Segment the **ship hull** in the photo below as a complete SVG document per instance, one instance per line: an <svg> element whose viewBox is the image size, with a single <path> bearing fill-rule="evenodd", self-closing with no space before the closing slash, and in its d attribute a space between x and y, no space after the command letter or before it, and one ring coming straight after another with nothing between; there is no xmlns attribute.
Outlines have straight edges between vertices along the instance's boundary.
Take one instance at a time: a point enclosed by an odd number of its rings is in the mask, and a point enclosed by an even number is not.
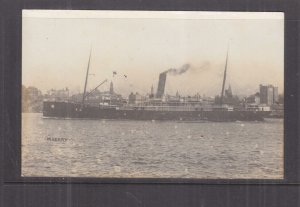
<svg viewBox="0 0 300 207"><path fill-rule="evenodd" d="M140 120L163 120L186 121L200 121L204 120L211 121L223 121L221 122L230 121L263 121L265 117L270 113L266 111L227 111L223 110L213 111L205 111L201 110L195 111L169 111L149 110L145 110L141 107L142 108L134 108L131 110L125 109L112 108L104 107L86 106L82 107L80 104L64 102L43 102L43 117L70 118L78 118L101 119L117 119Z"/></svg>

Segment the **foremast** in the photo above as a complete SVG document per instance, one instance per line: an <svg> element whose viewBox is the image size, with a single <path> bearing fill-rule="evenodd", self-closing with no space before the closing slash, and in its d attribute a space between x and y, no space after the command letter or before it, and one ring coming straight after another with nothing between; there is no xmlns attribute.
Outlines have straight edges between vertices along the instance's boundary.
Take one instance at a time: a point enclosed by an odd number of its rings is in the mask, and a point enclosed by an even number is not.
<svg viewBox="0 0 300 207"><path fill-rule="evenodd" d="M84 89L82 101L82 106L83 106L85 101L86 95L86 90L88 81L89 71L90 65L91 53L91 49L90 52L88 63L86 74L85 84Z"/></svg>
<svg viewBox="0 0 300 207"><path fill-rule="evenodd" d="M226 79L227 74L227 70L228 56L229 46L227 50L226 60L224 73L223 80L221 95L220 100L220 104L222 107L223 103L224 91Z"/></svg>

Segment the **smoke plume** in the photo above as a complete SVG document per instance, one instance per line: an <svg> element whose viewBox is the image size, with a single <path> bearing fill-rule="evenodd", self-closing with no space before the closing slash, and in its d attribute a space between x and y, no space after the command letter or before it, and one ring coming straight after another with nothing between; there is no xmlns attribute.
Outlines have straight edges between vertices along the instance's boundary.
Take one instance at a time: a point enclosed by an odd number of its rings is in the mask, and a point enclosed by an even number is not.
<svg viewBox="0 0 300 207"><path fill-rule="evenodd" d="M195 66L191 66L189 63L185 64L179 68L171 68L161 73L164 73L175 76L178 75L180 75L186 73L188 71L195 73L196 72L203 72L207 71L211 69L211 65L209 61L206 61L201 64L202 65Z"/></svg>
<svg viewBox="0 0 300 207"><path fill-rule="evenodd" d="M180 75L188 71L190 67L190 64L184 64L184 65L177 69L175 68L171 68L167 70L164 72L162 73L166 73L172 75Z"/></svg>

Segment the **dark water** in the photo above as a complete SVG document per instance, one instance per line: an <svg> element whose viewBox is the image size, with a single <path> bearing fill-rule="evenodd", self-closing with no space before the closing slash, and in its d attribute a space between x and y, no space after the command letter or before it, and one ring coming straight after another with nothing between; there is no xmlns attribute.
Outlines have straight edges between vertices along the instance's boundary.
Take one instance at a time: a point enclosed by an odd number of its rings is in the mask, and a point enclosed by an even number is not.
<svg viewBox="0 0 300 207"><path fill-rule="evenodd" d="M264 122L202 123L157 122L147 121L79 120L49 119L42 118L42 114L33 114L27 113L22 115L22 176L59 176L106 177L142 177L167 178L171 177L190 178L267 178L274 179L283 178L283 119L269 119Z"/></svg>

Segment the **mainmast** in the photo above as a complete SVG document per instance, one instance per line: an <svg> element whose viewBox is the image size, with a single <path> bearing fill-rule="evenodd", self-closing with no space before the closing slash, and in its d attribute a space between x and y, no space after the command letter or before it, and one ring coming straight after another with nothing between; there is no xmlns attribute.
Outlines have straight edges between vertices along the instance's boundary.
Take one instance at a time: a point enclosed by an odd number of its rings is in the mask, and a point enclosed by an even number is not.
<svg viewBox="0 0 300 207"><path fill-rule="evenodd" d="M88 79L89 73L90 63L91 53L91 49L90 51L89 59L88 63L86 75L85 83L83 95L82 102L82 107L84 105L86 94L86 90Z"/></svg>
<svg viewBox="0 0 300 207"><path fill-rule="evenodd" d="M229 46L227 50L226 61L225 68L224 72L223 81L221 94L220 101L221 107L223 103L224 90L226 79L227 69L228 55Z"/></svg>

